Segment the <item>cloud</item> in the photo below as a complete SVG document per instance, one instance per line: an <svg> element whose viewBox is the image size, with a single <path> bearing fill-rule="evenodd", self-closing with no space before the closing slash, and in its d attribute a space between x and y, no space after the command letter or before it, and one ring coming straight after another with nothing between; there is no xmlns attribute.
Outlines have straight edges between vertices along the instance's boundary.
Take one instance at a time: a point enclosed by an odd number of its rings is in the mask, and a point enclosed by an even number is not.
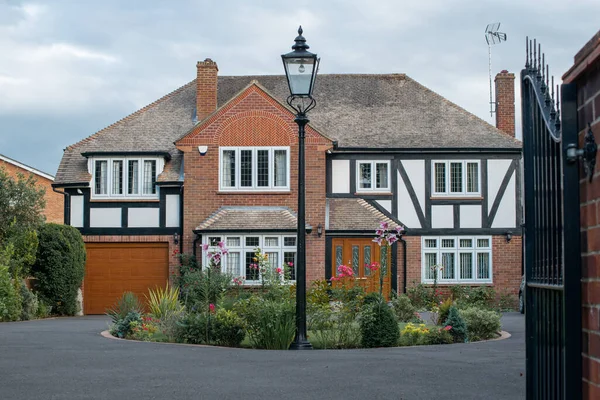
<svg viewBox="0 0 600 400"><path fill-rule="evenodd" d="M508 41L493 48L493 73L505 68L518 74L524 63L524 36L537 37L543 44L552 72L558 77L571 66L574 55L596 31L600 4L597 0L548 0L543 3L518 0L438 0L416 1L381 0L367 4L361 0L299 0L293 3L270 0L247 2L228 0L180 0L176 2L104 0L100 2L66 2L54 0L26 2L11 0L0 4L0 150L12 157L49 171L55 171L61 156L61 149L147 104L195 78L195 61L210 57L217 61L221 75L282 74L280 54L290 51L298 25L302 24L311 49L322 57L321 73L404 73L488 122L494 122L489 115L488 56L483 31L488 22L502 22L501 29L508 34ZM41 132L53 146L33 147L29 145ZM517 123L519 127L520 101L517 97ZM10 140L3 129L11 128Z"/></svg>

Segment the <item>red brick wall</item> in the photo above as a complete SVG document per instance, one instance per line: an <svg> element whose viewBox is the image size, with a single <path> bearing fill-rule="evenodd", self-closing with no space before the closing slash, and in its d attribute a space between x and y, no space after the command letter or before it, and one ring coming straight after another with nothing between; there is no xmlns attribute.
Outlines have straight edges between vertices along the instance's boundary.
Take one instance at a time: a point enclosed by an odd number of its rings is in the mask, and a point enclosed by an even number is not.
<svg viewBox="0 0 600 400"><path fill-rule="evenodd" d="M492 263L493 283L489 285L494 288L498 296L502 294L508 294L514 296L515 302L517 298L522 275L522 260L521 256L522 242L522 236L513 236L511 242L507 243L504 235L492 236ZM407 287L415 286L421 282L422 271L421 240L421 236L405 236L404 238L407 242ZM398 247L398 257L397 262L398 268L398 291L402 293L403 283L403 249L401 243ZM448 293L448 288L452 285L438 285L444 293Z"/></svg>
<svg viewBox="0 0 600 400"><path fill-rule="evenodd" d="M515 92L514 81L515 77L513 73L504 70L496 75L495 82L496 104L496 127L513 137L515 136Z"/></svg>
<svg viewBox="0 0 600 400"><path fill-rule="evenodd" d="M185 252L191 252L194 238L193 230L221 206L286 206L297 212L297 178L298 152L297 137L298 127L291 112L279 104L255 84L248 88L235 99L208 119L176 144L184 153L184 166L185 170L183 240ZM219 146L290 146L290 192L277 193L271 192L219 192ZM307 280L323 279L325 264L325 235L318 237L316 230L318 224L325 225L325 200L326 190L324 177L326 169L326 150L331 147L331 142L316 132L311 127L307 127L306 136L306 222L314 227L312 234L307 236ZM203 156L196 150L199 145L208 145L208 152ZM240 232L249 227L244 226L244 221L240 221Z"/></svg>
<svg viewBox="0 0 600 400"><path fill-rule="evenodd" d="M593 180L590 184L580 172L580 209L582 260L582 303L583 391L585 399L600 399L600 173L599 164L597 162ZM600 32L581 49L575 57L574 66L563 76L563 81L567 83L575 82L577 86L578 120L580 147L587 129L587 122L592 123L592 129L597 143L600 143Z"/></svg>
<svg viewBox="0 0 600 400"><path fill-rule="evenodd" d="M0 168L4 167L10 176L16 178L18 173L21 173L26 176L32 174L37 181L37 185L45 190L46 207L43 214L46 216L46 222L50 222L62 224L64 221L64 200L62 195L53 191L51 185L53 181L50 180L14 165L14 164L0 160Z"/></svg>

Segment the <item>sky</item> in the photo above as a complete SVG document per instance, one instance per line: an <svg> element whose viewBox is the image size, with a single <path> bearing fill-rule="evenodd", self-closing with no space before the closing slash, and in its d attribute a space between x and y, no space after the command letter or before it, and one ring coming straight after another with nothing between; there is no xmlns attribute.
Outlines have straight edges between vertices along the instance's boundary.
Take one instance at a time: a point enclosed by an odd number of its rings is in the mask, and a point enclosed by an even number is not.
<svg viewBox="0 0 600 400"><path fill-rule="evenodd" d="M599 30L600 0L371 0L228 1L154 0L58 0L34 1L0 0L0 153L48 173L55 174L64 148L113 123L195 78L196 61L211 58L217 62L222 75L283 74L280 54L289 52L300 23L311 50L321 57L320 73L404 73L490 123L495 123L489 112L488 49L483 33L487 24L499 21L509 40L492 48L492 74L504 69L516 74L517 131L520 131L519 72L525 63L525 36L534 37L541 43L553 75L558 79L573 64L573 55Z"/></svg>

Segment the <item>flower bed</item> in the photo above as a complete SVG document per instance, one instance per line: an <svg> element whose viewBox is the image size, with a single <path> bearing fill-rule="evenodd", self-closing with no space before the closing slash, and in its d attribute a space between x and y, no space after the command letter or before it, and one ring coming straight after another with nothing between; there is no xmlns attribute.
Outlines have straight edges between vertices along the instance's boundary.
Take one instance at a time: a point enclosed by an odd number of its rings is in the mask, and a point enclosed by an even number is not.
<svg viewBox="0 0 600 400"><path fill-rule="evenodd" d="M251 269L262 284L251 293L242 290L243 279L223 272L220 263L229 254L224 242L212 247L203 246L210 264L200 269L193 256L181 255L181 267L176 286L149 292L147 298L148 312L144 314L142 303L132 294L127 292L109 313L113 321L110 331L113 336L137 340L272 349L288 349L295 335L295 287L288 277L292 264L273 266L260 248L256 249ZM402 295L388 301L383 295L383 277L388 273L387 266L373 263L367 266L379 280L378 291L366 294L364 284L354 276L353 268L343 265L338 266L338 274L329 281L313 281L307 293L307 322L309 339L315 348L330 349L405 346L458 343L495 337L500 328L498 313L473 308L459 309L458 304L451 299L433 305L429 326L424 322L408 296ZM402 228L391 230L383 222L374 241L381 246L389 246L401 236Z"/></svg>

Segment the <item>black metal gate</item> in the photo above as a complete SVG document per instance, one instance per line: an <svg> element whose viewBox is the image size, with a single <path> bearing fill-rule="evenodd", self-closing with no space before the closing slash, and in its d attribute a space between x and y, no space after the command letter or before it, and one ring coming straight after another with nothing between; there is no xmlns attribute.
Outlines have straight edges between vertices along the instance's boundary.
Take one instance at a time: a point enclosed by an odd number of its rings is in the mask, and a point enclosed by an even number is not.
<svg viewBox="0 0 600 400"><path fill-rule="evenodd" d="M527 399L581 399L581 295L580 280L581 276L579 202L579 173L577 164L567 160L566 151L568 146L577 143L577 118L576 87L572 85L562 85L555 90L553 76L551 81L540 46L527 40L527 63L521 75L524 169L525 219L526 335Z"/></svg>

